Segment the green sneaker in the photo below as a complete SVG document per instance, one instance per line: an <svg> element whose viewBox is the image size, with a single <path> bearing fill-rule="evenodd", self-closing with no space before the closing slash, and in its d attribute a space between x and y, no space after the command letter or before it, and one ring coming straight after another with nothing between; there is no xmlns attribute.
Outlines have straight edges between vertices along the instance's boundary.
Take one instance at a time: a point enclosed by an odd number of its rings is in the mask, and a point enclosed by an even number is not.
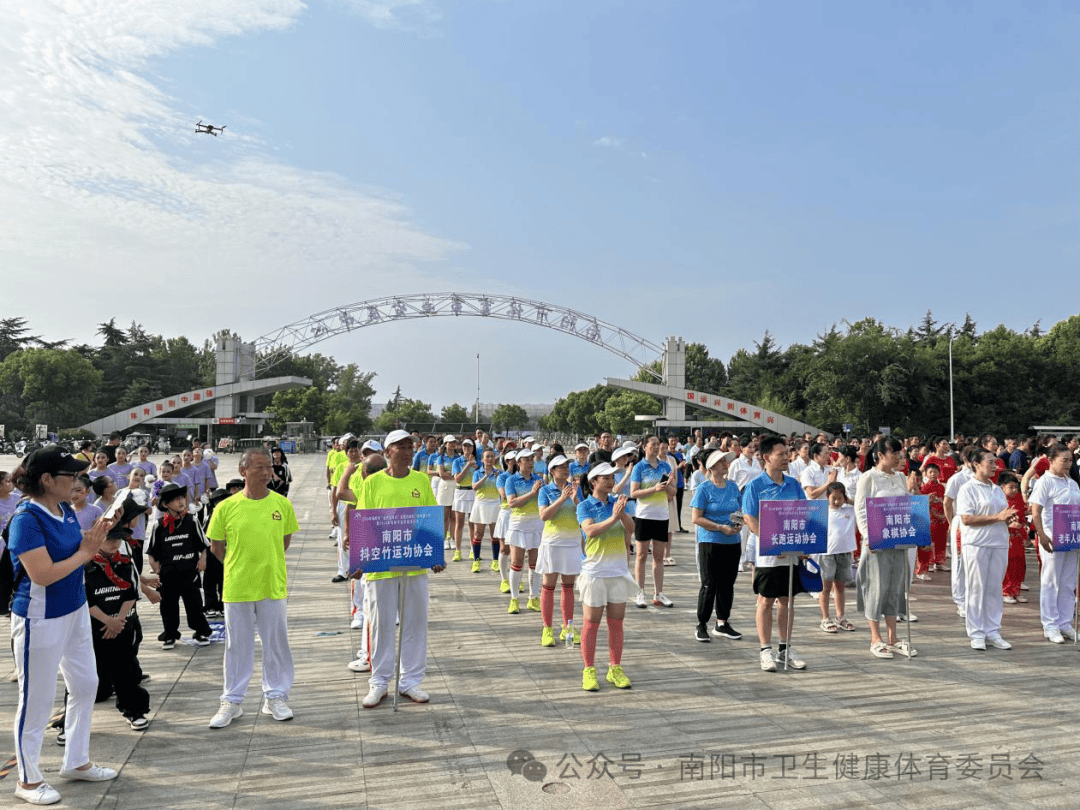
<svg viewBox="0 0 1080 810"><path fill-rule="evenodd" d="M517 598L511 598L509 604L508 611L507 609L508 614L517 614L520 612L519 601Z"/></svg>
<svg viewBox="0 0 1080 810"><path fill-rule="evenodd" d="M499 572L500 570L498 561L497 559L492 561L490 570L493 572Z"/></svg>
<svg viewBox="0 0 1080 810"><path fill-rule="evenodd" d="M564 624L560 633L559 638L560 641L565 641L567 633L567 628ZM580 641L580 633L578 629L574 627L574 643L579 645Z"/></svg>
<svg viewBox="0 0 1080 810"><path fill-rule="evenodd" d="M519 593L524 593L525 589L524 584L524 582L520 582L522 583L519 583Z"/></svg>
<svg viewBox="0 0 1080 810"><path fill-rule="evenodd" d="M606 681L618 688L623 689L627 689L631 687L631 683L620 665L613 665L608 668L606 676Z"/></svg>
<svg viewBox="0 0 1080 810"><path fill-rule="evenodd" d="M583 669L582 684L582 688L586 691L595 692L600 690L600 686L598 681L595 667L586 667Z"/></svg>
<svg viewBox="0 0 1080 810"><path fill-rule="evenodd" d="M502 579L500 585L499 589L501 593L510 593L510 582L506 579Z"/></svg>
<svg viewBox="0 0 1080 810"><path fill-rule="evenodd" d="M462 555L461 551L455 551L451 560L455 562L463 560L462 559Z"/></svg>
<svg viewBox="0 0 1080 810"><path fill-rule="evenodd" d="M474 560L472 564L471 571L473 573L481 573L481 560Z"/></svg>
<svg viewBox="0 0 1080 810"><path fill-rule="evenodd" d="M540 601L538 597L534 597L527 600L526 606L528 610L536 612L540 612L541 608Z"/></svg>
<svg viewBox="0 0 1080 810"><path fill-rule="evenodd" d="M556 646L554 631L552 627L544 626L542 632L541 647L552 647Z"/></svg>

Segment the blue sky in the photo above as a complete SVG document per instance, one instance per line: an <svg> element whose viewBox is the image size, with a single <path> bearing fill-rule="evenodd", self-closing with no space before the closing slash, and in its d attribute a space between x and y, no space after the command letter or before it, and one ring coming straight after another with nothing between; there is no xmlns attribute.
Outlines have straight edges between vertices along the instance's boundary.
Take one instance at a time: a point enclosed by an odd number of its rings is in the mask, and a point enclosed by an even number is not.
<svg viewBox="0 0 1080 810"><path fill-rule="evenodd" d="M702 342L724 360L770 331L781 344L808 342L832 323L872 316L904 328L930 308L940 321L960 321L968 311L982 328L1048 326L1078 310L1077 11L1075 4L782 2L568 2L352 0L304 4L291 0L103 4L77 15L33 0L0 14L0 70L19 126L0 123L0 216L13 228L0 242L0 263L17 269L3 314L25 314L37 332L86 341L109 316L198 340L225 326L250 339L330 306L398 293L455 290L513 294L575 307L659 342L669 333ZM365 329L325 342L319 349L375 373L380 400L395 389L439 405L475 397L475 353L482 353L484 401L542 402L633 370L601 350L551 331L472 319L439 319ZM229 126L222 138L194 137L191 124L199 119ZM59 301L41 295L43 278L82 290Z"/></svg>

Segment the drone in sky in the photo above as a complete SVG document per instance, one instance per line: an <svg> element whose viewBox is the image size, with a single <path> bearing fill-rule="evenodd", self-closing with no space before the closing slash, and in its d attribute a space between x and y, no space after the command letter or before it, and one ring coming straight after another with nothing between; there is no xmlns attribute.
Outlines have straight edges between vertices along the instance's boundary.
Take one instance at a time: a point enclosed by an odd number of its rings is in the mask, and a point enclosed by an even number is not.
<svg viewBox="0 0 1080 810"><path fill-rule="evenodd" d="M226 126L217 127L209 124L203 124L201 120L196 125L196 134L210 134L217 137L219 133L222 133Z"/></svg>

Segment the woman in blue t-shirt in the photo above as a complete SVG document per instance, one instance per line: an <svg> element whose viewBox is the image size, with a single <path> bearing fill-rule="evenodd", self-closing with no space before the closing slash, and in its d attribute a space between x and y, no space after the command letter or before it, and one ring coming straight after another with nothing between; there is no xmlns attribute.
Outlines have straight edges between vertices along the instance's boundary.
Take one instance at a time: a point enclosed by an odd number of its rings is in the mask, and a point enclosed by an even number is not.
<svg viewBox="0 0 1080 810"><path fill-rule="evenodd" d="M733 600L734 584L739 572L741 554L740 533L742 528L739 491L735 484L727 480L729 465L737 457L733 451L712 451L705 462L707 478L696 490L691 503L692 521L697 528L697 548L701 585L698 599L696 640L703 642L710 642L708 623L714 611L717 620L711 634L718 637L736 640L742 637L730 624L729 619Z"/></svg>
<svg viewBox="0 0 1080 810"><path fill-rule="evenodd" d="M93 559L108 531L109 522L103 518L84 534L68 501L76 475L89 466L55 445L32 453L26 463L26 470L18 485L30 500L18 508L10 523L9 538L15 583L11 622L11 636L19 687L19 699L15 719L16 755L19 773L16 796L32 804L50 804L60 801L60 794L46 783L38 765L43 735L54 703L56 672L62 672L68 692L65 727L66 745L60 776L72 780L103 781L116 778L117 771L95 765L89 759L89 740L92 711L98 683L82 567Z"/></svg>

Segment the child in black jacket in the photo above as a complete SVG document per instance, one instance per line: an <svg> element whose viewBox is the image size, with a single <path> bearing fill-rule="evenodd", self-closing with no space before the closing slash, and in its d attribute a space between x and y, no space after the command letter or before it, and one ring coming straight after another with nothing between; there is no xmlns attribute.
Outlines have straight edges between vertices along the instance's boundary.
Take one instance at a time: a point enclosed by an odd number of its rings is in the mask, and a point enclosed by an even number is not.
<svg viewBox="0 0 1080 810"><path fill-rule="evenodd" d="M205 570L208 544L199 522L187 509L187 487L168 484L159 493L158 505L162 512L161 518L152 528L148 539L146 551L152 570L160 576L161 612L163 631L158 637L164 649L172 649L180 638L179 625L179 599L183 600L189 628L193 631L195 641L200 647L210 644L211 629L204 614L200 589L200 573Z"/></svg>

